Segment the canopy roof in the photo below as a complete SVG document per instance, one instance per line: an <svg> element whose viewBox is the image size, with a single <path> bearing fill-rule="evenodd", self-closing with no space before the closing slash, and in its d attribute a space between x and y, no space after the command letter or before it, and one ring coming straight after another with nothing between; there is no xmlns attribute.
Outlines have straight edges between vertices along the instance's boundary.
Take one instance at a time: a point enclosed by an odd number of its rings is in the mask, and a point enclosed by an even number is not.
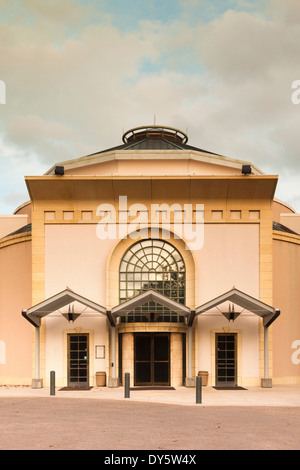
<svg viewBox="0 0 300 470"><path fill-rule="evenodd" d="M142 293L113 308L111 312L114 317L129 313L134 309L145 304L146 303L151 301L170 309L173 312L186 316L189 322L191 315L191 309L188 307L164 295L153 290L149 290Z"/></svg>
<svg viewBox="0 0 300 470"><path fill-rule="evenodd" d="M75 301L76 301L106 316L113 327L116 325L116 318L127 313L140 306L150 301L155 302L172 310L172 311L186 316L189 322L191 315L191 310L186 306L176 301L153 290L149 290L132 298L125 302L116 306L110 310L74 292L71 289L67 288L65 290L27 309L22 311L22 315L31 323L38 328L41 324L41 319L47 315Z"/></svg>
<svg viewBox="0 0 300 470"><path fill-rule="evenodd" d="M192 326L194 317L203 313L227 301L230 301L239 306L257 315L263 319L263 326L268 327L280 314L280 310L272 307L242 292L235 288L198 307L194 310L168 297L153 290L149 290L138 295L114 307L110 310L74 292L67 287L65 290L27 309L22 311L22 315L37 328L41 325L41 319L47 315L75 301L76 301L106 316L112 326L116 326L116 321L117 317L127 314L137 307L141 306L150 301L155 302L173 311L186 317L188 326Z"/></svg>
<svg viewBox="0 0 300 470"><path fill-rule="evenodd" d="M86 306L104 315L107 313L106 308L74 292L71 289L67 288L65 290L37 304L26 310L22 310L22 315L35 326L40 326L41 322L41 318L75 301L77 301Z"/></svg>
<svg viewBox="0 0 300 470"><path fill-rule="evenodd" d="M200 306L195 309L195 316L199 315L227 301L230 301L235 304L257 315L263 319L263 326L268 327L280 314L280 310L272 307L257 299L235 288L207 302Z"/></svg>

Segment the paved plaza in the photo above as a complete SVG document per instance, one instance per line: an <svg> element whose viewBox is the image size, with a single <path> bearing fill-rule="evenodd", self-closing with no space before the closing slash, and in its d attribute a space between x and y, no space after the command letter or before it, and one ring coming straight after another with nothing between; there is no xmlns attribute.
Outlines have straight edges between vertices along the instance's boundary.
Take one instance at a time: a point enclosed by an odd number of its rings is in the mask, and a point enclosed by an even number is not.
<svg viewBox="0 0 300 470"><path fill-rule="evenodd" d="M51 397L49 387L34 390L30 387L11 387L1 386L0 391L0 411L1 423L0 450L155 450L163 452L169 450L292 450L300 450L300 386L274 386L271 390L253 387L246 390L229 391L216 390L211 387L202 387L202 404L196 404L195 390L182 387L172 390L130 391L130 398L124 398L124 388L109 389L96 387L86 391L61 391L56 388L55 395Z"/></svg>

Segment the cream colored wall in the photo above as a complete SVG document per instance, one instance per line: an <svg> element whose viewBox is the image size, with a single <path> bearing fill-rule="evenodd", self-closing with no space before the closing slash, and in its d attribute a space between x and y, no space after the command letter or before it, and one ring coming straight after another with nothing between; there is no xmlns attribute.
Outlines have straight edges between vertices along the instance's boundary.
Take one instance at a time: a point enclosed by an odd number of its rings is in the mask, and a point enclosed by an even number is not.
<svg viewBox="0 0 300 470"><path fill-rule="evenodd" d="M209 371L209 384L215 386L215 337L216 333L237 333L237 384L240 386L259 386L259 380L260 369L259 358L259 320L257 316L249 312L243 312L234 322L230 322L218 311L216 310L211 312L202 314L198 319L198 370ZM242 309L237 307L236 310L241 311Z"/></svg>
<svg viewBox="0 0 300 470"><path fill-rule="evenodd" d="M274 305L281 310L281 314L277 320L273 323L273 332L274 350L273 354L274 366L274 379L275 383L300 383L300 363L293 363L293 356L300 348L300 290L299 286L300 274L300 237L295 236L274 231L274 245L273 249L274 253Z"/></svg>
<svg viewBox="0 0 300 470"><path fill-rule="evenodd" d="M234 287L254 297L259 299L259 285L260 281L259 270L260 251L259 246L259 225L237 225L231 224L219 225L205 224L205 237L203 249L195 254L196 263L198 267L198 279L196 287L197 296L196 305L200 305L228 291ZM238 362L239 369L238 378L238 385L259 385L260 364L259 351L259 321L258 317L248 312L240 315L232 324L217 310L198 316L197 338L198 346L196 370L204 370L209 372L209 383L215 386L215 359L214 340L216 332L237 332L240 346ZM237 312L243 310L236 307Z"/></svg>
<svg viewBox="0 0 300 470"><path fill-rule="evenodd" d="M89 334L89 385L95 385L95 373L99 371L106 371L107 367L108 353L106 341L106 318L102 315L96 312L87 310L82 306L82 315L76 319L74 323L70 324L58 311L49 314L45 320L45 353L46 358L45 363L45 374L46 378L45 383L49 385L50 371L54 370L56 374L56 386L66 386L68 378L67 375L67 334ZM105 359L100 359L96 358L95 353L95 345L105 345Z"/></svg>
<svg viewBox="0 0 300 470"><path fill-rule="evenodd" d="M106 265L108 257L115 243L115 240L100 240L96 234L96 225L92 224L87 224L83 225L73 224L65 225L62 224L58 225L45 225L45 298L55 294L63 290L68 287L77 293L106 307Z"/></svg>
<svg viewBox="0 0 300 470"><path fill-rule="evenodd" d="M68 287L80 295L101 305L106 306L106 262L115 240L99 240L96 235L96 225L70 225L46 225L45 230L45 288L46 298L59 292ZM56 370L57 382L60 386L67 385L67 362L66 358L67 350L67 333L89 333L89 340L90 356L89 361L90 385L95 385L95 373L100 370L109 373L109 344L107 334L107 319L99 313L90 312L83 308L84 312L71 326L59 312L55 312L47 317L44 321L45 341L45 363L44 372L47 384L51 370ZM95 344L105 345L106 353L105 359L95 359Z"/></svg>
<svg viewBox="0 0 300 470"><path fill-rule="evenodd" d="M111 308L119 304L119 268L121 259L128 247L136 241L129 237L121 241L111 240L100 240L96 237L96 224L72 225L45 225L45 286L46 298L68 287L81 295L106 307ZM66 385L66 362L62 365L63 349L63 331L67 328L68 322L56 312L56 313L47 317L44 322L45 338L45 370L46 384L49 379L50 370L57 370L57 380L60 385ZM120 331L125 330L123 350L124 355L123 372L130 371L133 381L133 331L148 331L152 330L167 331L176 334L182 331L182 326L172 325L143 325L139 324L136 328L130 325L120 327ZM104 370L109 374L109 341L105 338L106 332L106 323L97 321L87 317L79 317L74 324L74 328L88 328L94 334L90 336L90 341L95 337L101 337L107 349L107 357ZM188 271L187 296L189 306L194 302L195 270L191 252L185 249L185 245L181 240L170 240L181 251ZM176 336L171 336L171 379L173 385L182 385L182 370L177 364L179 343ZM91 375L90 382L92 383L94 375L100 365L92 361L90 368ZM130 351L126 350L126 343L131 344ZM126 333L130 333L129 338Z"/></svg>
<svg viewBox="0 0 300 470"><path fill-rule="evenodd" d="M63 289L67 286L81 294L106 306L113 307L118 301L118 262L125 248L126 243L122 245L113 240L99 241L95 235L97 220L96 210L100 202L107 202L117 205L119 195L128 194L128 205L137 202L145 203L149 209L150 203L203 203L205 207L205 221L207 225L204 246L195 256L185 254L187 266L196 266L188 271L187 303L193 307L235 286L273 305L272 209L271 203L277 180L275 176L262 176L240 177L240 162L205 155L205 161L186 159L187 154L183 152L184 159L176 159L173 152L144 152L142 161L135 160L136 155L118 153L118 161L85 166L92 160L81 161L82 167L67 171L65 177L27 177L26 181L32 200L32 297L30 306ZM43 322L41 330L41 374L45 377L46 365L46 331ZM119 174L142 174L147 176L126 179L121 176L111 176L115 171ZM262 368L262 330L260 326L260 373ZM90 176L98 173L108 175L102 178ZM83 171L89 176L76 178ZM171 175L180 173L178 177L172 179ZM270 337L270 351L272 351L272 337ZM196 326L196 345L198 328ZM195 372L198 364L194 364ZM32 328L23 320L27 327ZM156 178L152 174L161 176Z"/></svg>
<svg viewBox="0 0 300 470"><path fill-rule="evenodd" d="M119 282L118 277L120 261L125 252L135 241L129 237L121 241L111 240L98 240L94 224L74 225L53 224L45 226L45 289L47 297L63 290L67 286L82 295L101 304L106 307L111 308L119 303ZM204 243L202 249L193 253L185 249L185 244L180 240L173 238L169 241L175 245L182 254L185 261L187 273L187 283L186 304L193 308L216 296L225 292L234 286L258 298L259 292L259 229L257 224L206 224L204 232ZM199 348L202 341L210 340L210 328L200 320L198 330ZM258 366L258 324L256 320L256 333L252 355L256 369ZM203 361L203 356L197 353L193 371L199 369L201 362L197 366L197 361ZM174 379L178 385L178 372L172 360ZM245 368L242 374L251 377L251 373ZM46 355L51 354L47 350L47 322L46 325ZM128 333L133 331L133 325L127 325ZM216 322L223 325L224 321L221 316ZM81 318L76 321L77 326L81 326ZM149 331L149 325L145 326L143 331ZM249 344L244 338L244 348ZM248 338L249 334L245 332L243 337ZM48 374L50 366L46 366ZM159 324L160 332L163 326ZM225 327L229 324L225 320ZM245 319L241 326L242 330ZM210 356L211 346L208 355Z"/></svg>
<svg viewBox="0 0 300 470"><path fill-rule="evenodd" d="M174 160L172 155L172 160L164 158L160 155L151 159L146 155L142 158L124 159L119 158L87 166L82 166L70 169L65 169L65 174L78 175L104 175L115 176L119 175L123 176L128 175L141 175L145 176L150 175L196 175L241 175L240 164L238 169L228 166L224 166L221 161L218 165L212 163L199 161L189 158Z"/></svg>
<svg viewBox="0 0 300 470"><path fill-rule="evenodd" d="M124 252L136 241L129 237L121 241L111 240L98 240L96 232L96 224L72 225L54 224L45 226L45 294L46 298L68 287L82 295L106 307L111 308L119 304L118 281L119 264ZM255 297L259 297L259 228L257 224L205 224L203 248L193 253L186 249L183 242L172 237L169 241L177 247L184 257L187 273L187 305L193 308L235 287Z"/></svg>
<svg viewBox="0 0 300 470"><path fill-rule="evenodd" d="M178 203L204 204L204 221L213 231L204 242L204 247L197 255L185 254L186 265L193 267L187 271L187 304L192 308L229 289L234 285L272 305L273 301L272 292L272 221L271 202L277 179L273 176L222 176L134 177L130 178L85 176L79 177L66 175L65 177L27 177L26 181L33 201L32 226L33 273L32 290L34 304L63 289L67 286L81 294L107 307L112 307L119 302L118 264L127 244L111 240L99 241L95 234L100 217L96 210L100 202L114 204L118 212L118 197L125 194L128 198L128 207L134 203L143 203L150 211L150 204L165 202L169 204ZM251 283L253 246L259 255L255 289ZM43 377L45 369L45 330L42 324L41 333L41 372ZM260 326L260 377L263 372L263 330ZM195 343L197 348L197 327L195 332ZM270 353L272 349L272 340L270 336ZM196 363L192 366L195 373L197 368ZM183 252L178 239L178 249ZM272 375L272 364L270 358L270 372ZM206 271L204 275L203 264Z"/></svg>
<svg viewBox="0 0 300 470"><path fill-rule="evenodd" d="M31 306L31 245L30 236L27 235L7 240L0 248L0 384L14 384L29 385L31 381L32 357L32 332L33 328L21 315L22 310Z"/></svg>
<svg viewBox="0 0 300 470"><path fill-rule="evenodd" d="M197 278L197 284L195 305L198 306L235 287L240 290L259 299L259 224L205 224L204 239L204 244L202 249L194 253L196 263L198 271Z"/></svg>

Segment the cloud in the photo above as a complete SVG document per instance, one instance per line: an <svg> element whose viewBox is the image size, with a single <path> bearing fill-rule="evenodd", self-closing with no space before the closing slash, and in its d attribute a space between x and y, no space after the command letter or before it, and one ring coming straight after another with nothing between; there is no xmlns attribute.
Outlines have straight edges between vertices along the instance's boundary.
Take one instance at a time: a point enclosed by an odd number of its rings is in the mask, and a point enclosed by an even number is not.
<svg viewBox="0 0 300 470"><path fill-rule="evenodd" d="M155 114L157 123L189 130L189 144L225 155L251 161L265 171L283 173L286 182L299 166L297 154L300 106L291 103L291 83L300 77L298 55L300 35L299 22L293 20L300 14L298 1L269 1L265 10L258 10L259 2L232 1L216 2L212 11L211 2L191 0L182 4L181 16L143 18L139 9L139 21L126 28L121 29L121 17L116 23L117 8L106 8L108 2L79 2L68 0L24 0L14 3L0 0L4 13L0 28L0 78L6 82L6 104L0 107L2 151L0 162L2 174L12 174L7 169L15 168L18 160L25 175L48 168L57 162L95 152L121 143L122 130L141 125L151 124ZM282 182L279 187L281 199L289 201L289 185ZM297 202L300 198L300 191L294 178L291 198ZM15 175L10 184L15 187L19 179ZM200 16L201 8L206 10L204 16ZM159 12L158 3L153 11Z"/></svg>
<svg viewBox="0 0 300 470"><path fill-rule="evenodd" d="M3 127L6 131L6 142L16 146L37 147L42 141L51 147L51 141L65 140L69 137L69 142L72 150L83 139L87 142L91 139L94 144L101 139L101 132L106 133L101 125L113 121L119 110L127 101L124 80L137 74L140 59L152 55L151 45L145 41L137 34L121 34L114 26L90 24L82 28L75 39L68 36L61 40L58 48L54 43L52 32L46 39L44 30L36 29L34 34L27 26L0 25L0 31L6 38L6 44L0 45L2 68L5 72L5 81L7 85L7 106L2 116ZM57 33L56 37L62 38L63 34L61 23L56 26ZM48 157L39 154L42 160ZM37 14L39 23L40 9ZM55 136L55 129L59 133Z"/></svg>
<svg viewBox="0 0 300 470"><path fill-rule="evenodd" d="M268 0L267 5L267 11L272 19L278 23L282 23L289 26L294 26L299 27L300 19L300 6L298 0L284 0L286 1L278 0Z"/></svg>
<svg viewBox="0 0 300 470"><path fill-rule="evenodd" d="M12 191L5 195L3 199L4 203L15 208L17 208L20 202L21 201L25 202L28 200L29 200L28 194L24 189L23 193L22 191Z"/></svg>

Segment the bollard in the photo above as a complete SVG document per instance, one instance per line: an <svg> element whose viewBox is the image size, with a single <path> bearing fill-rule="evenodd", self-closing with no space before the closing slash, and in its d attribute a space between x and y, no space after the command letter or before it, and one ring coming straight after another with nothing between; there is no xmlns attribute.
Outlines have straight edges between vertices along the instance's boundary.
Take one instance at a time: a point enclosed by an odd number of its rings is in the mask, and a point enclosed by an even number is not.
<svg viewBox="0 0 300 470"><path fill-rule="evenodd" d="M130 375L129 373L125 373L125 398L130 398Z"/></svg>
<svg viewBox="0 0 300 470"><path fill-rule="evenodd" d="M55 371L50 371L50 395L55 395Z"/></svg>
<svg viewBox="0 0 300 470"><path fill-rule="evenodd" d="M197 404L202 403L202 378L201 376L197 376L196 379L196 402Z"/></svg>

